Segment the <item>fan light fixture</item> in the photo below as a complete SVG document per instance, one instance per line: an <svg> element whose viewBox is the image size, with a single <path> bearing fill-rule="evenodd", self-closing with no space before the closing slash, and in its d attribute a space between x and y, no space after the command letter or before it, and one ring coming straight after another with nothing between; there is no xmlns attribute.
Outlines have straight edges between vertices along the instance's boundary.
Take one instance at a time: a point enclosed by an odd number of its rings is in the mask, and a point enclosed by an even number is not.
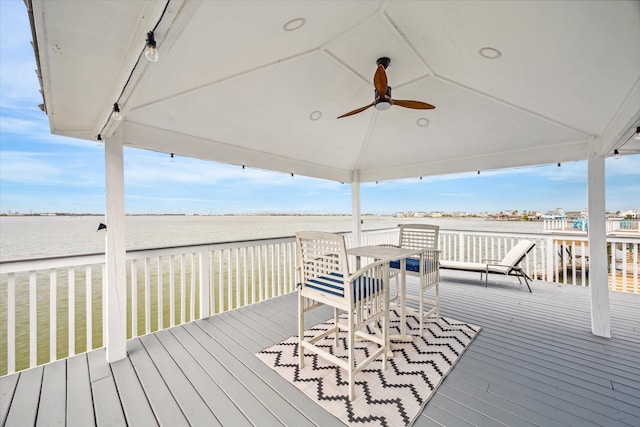
<svg viewBox="0 0 640 427"><path fill-rule="evenodd" d="M122 118L118 104L119 103L114 103L112 113L112 118L117 121L120 121Z"/></svg>
<svg viewBox="0 0 640 427"><path fill-rule="evenodd" d="M147 32L146 46L147 48L145 52L145 57L151 62L158 62L159 58L156 41L155 40L153 31Z"/></svg>
<svg viewBox="0 0 640 427"><path fill-rule="evenodd" d="M620 155L618 149L615 149L614 152L614 157L615 159L619 159L620 157Z"/></svg>
<svg viewBox="0 0 640 427"><path fill-rule="evenodd" d="M388 99L384 98L380 98L382 99L377 100L375 104L374 108L379 111L384 111L388 110L391 106L391 104Z"/></svg>

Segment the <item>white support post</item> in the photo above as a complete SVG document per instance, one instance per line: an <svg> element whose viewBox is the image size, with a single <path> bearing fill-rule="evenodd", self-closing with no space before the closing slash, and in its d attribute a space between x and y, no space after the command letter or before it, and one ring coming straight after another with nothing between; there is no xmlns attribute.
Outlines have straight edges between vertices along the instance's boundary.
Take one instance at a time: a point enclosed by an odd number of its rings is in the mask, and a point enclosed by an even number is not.
<svg viewBox="0 0 640 427"><path fill-rule="evenodd" d="M355 247L361 246L361 204L360 181L360 174L358 170L353 172L351 188L352 186L352 246Z"/></svg>
<svg viewBox="0 0 640 427"><path fill-rule="evenodd" d="M123 149L123 142L121 137L114 137L105 141L105 161L107 204L105 249L106 261L106 292L104 296L106 303L106 323L106 329L103 333L105 338L106 358L109 363L117 361L126 357L126 264L125 223L124 182Z"/></svg>
<svg viewBox="0 0 640 427"><path fill-rule="evenodd" d="M590 278L591 308L591 319L592 331L594 335L607 338L611 338L610 323L609 290L608 285L606 223L605 200L605 158L600 152L598 141L594 139L590 141L588 157L588 209L589 215L588 238L590 255L589 260L590 267L589 272Z"/></svg>

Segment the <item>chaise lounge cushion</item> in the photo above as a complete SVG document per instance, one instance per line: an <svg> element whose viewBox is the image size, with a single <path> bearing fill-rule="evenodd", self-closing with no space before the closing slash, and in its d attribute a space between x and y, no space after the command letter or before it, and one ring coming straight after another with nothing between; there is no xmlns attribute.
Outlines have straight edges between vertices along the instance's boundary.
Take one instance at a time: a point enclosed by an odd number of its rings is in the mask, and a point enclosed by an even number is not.
<svg viewBox="0 0 640 427"><path fill-rule="evenodd" d="M487 271L494 273L507 274L511 267L499 265L494 265L483 263L473 262L451 261L440 261L440 268L444 269L448 269L479 272L478 271Z"/></svg>

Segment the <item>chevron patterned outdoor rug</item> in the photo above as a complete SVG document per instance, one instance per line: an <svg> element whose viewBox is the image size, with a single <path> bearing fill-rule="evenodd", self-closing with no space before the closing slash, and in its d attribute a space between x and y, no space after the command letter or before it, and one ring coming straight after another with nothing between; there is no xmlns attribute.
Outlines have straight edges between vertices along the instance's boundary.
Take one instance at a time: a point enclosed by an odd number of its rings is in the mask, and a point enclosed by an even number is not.
<svg viewBox="0 0 640 427"><path fill-rule="evenodd" d="M480 327L441 317L439 325L432 320L426 321L423 337L419 337L419 322L411 310L407 309L407 332L415 337L413 342L403 343L392 341L394 357L388 361L387 369L383 371L381 359L372 363L356 375L356 399L351 403L348 399L348 379L345 372L309 351L305 352L305 367L299 370L297 336L291 337L280 343L259 352L256 356L329 412L348 425L411 426L438 387L480 331ZM333 337L327 337L321 342L336 355L346 357L343 345L347 339L339 340L341 344L335 349ZM334 323L331 319L304 332L307 337L315 336L328 329ZM392 310L390 329L391 334L399 334L400 318L397 310ZM356 344L358 351L357 360L363 360L367 344L374 349L375 344L362 342ZM340 337L346 337L346 333L340 332Z"/></svg>

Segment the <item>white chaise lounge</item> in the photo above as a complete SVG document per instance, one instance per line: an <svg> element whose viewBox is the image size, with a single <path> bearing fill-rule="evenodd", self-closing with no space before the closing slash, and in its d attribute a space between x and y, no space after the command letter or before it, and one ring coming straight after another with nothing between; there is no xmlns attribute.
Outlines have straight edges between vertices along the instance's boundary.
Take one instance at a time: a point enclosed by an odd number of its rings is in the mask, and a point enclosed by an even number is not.
<svg viewBox="0 0 640 427"><path fill-rule="evenodd" d="M485 286L488 286L488 274L492 273L516 276L522 285L522 277L530 292L532 292L529 282L532 279L518 265L533 248L536 243L529 240L521 240L508 252L502 260L483 260L484 262L441 261L440 262L440 269L446 269L478 272L482 275L485 274Z"/></svg>

